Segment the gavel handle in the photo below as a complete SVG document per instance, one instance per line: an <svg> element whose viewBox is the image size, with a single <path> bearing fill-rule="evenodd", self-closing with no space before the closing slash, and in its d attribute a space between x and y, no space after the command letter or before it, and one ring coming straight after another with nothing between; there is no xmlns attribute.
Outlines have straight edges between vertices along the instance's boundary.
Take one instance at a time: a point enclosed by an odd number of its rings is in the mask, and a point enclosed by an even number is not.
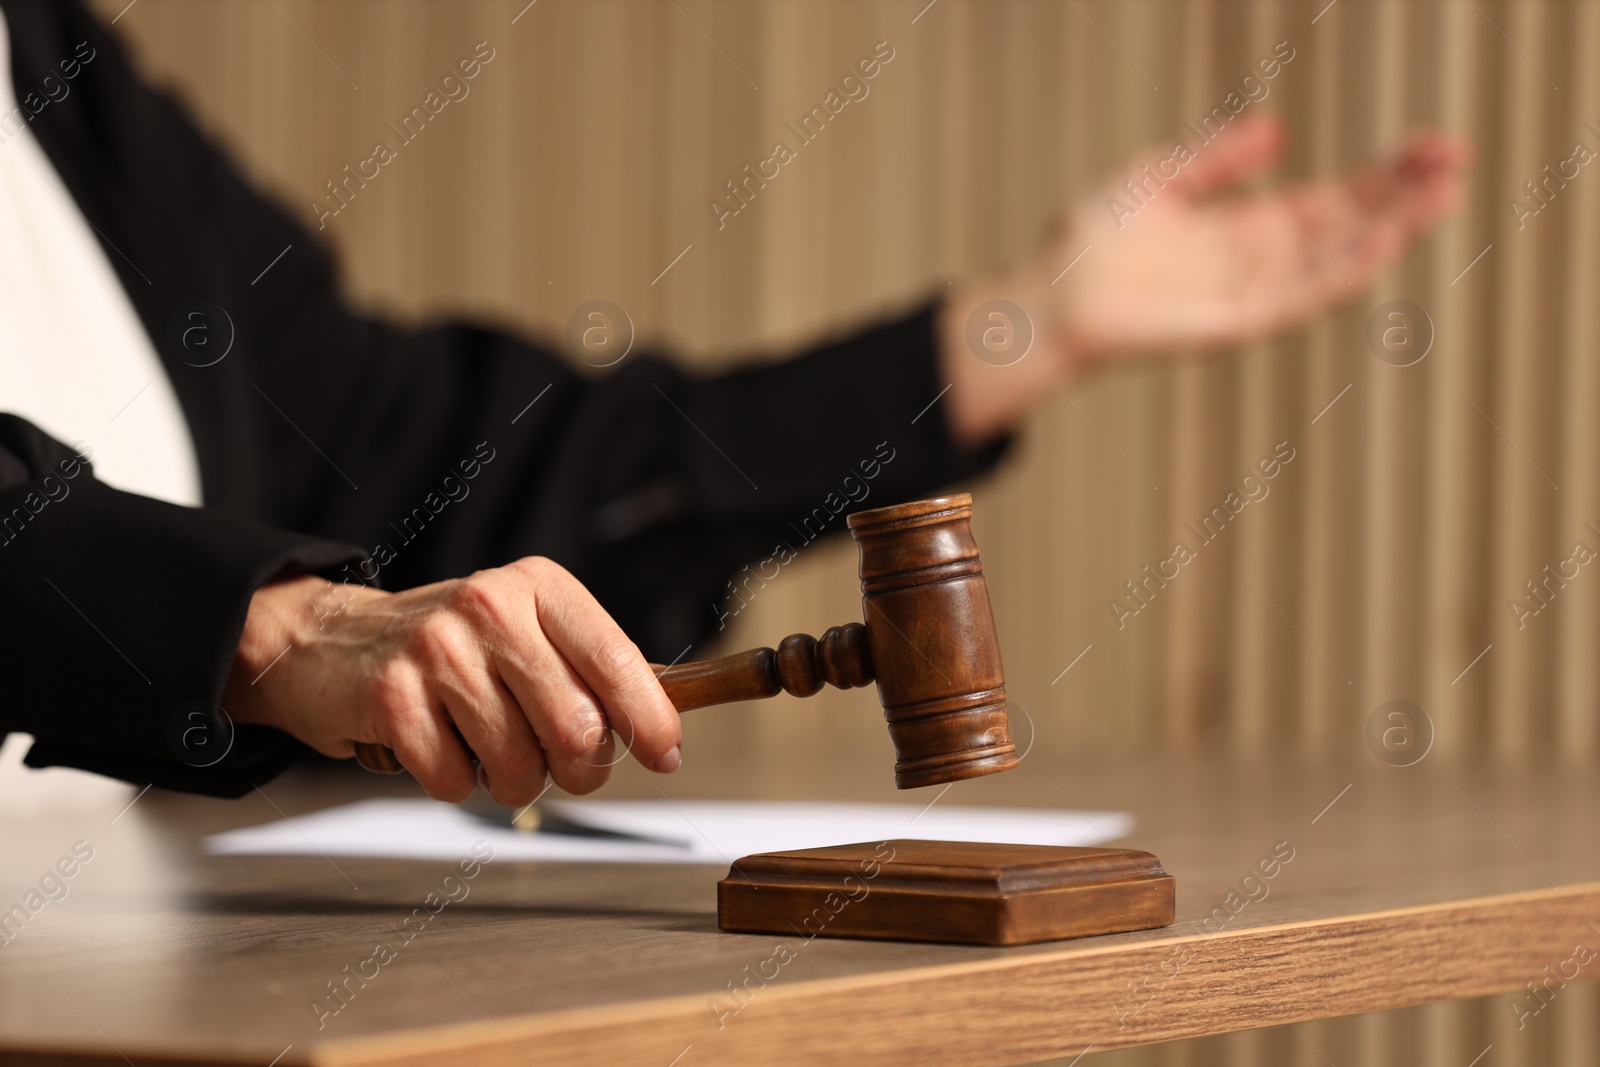
<svg viewBox="0 0 1600 1067"><path fill-rule="evenodd" d="M851 623L827 629L820 640L804 634L789 635L775 649L764 647L711 660L668 666L651 664L666 693L679 712L725 703L767 698L785 692L798 697L812 696L827 683L844 690L870 684L875 677L864 624ZM392 749L380 744L355 742L356 760L368 771L395 775L405 771Z"/></svg>

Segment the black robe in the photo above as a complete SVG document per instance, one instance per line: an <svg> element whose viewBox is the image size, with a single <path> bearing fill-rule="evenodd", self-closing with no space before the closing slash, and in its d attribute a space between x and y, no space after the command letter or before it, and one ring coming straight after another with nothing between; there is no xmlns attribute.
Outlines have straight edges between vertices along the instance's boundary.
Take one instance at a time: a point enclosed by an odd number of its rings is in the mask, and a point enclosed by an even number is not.
<svg viewBox="0 0 1600 1067"><path fill-rule="evenodd" d="M696 378L656 356L635 351L604 376L580 372L561 355L524 339L464 323L407 331L356 313L345 303L331 259L300 221L260 195L169 98L142 82L116 38L76 0L0 0L9 26L18 113L0 122L26 122L97 234L173 382L198 453L204 508L183 508L98 484L72 451L13 413L0 416L0 729L34 734L29 766L70 765L144 784L239 796L305 751L282 732L240 726L228 756L210 767L191 767L175 741L196 706L214 716L253 589L277 576L301 571L402 589L538 553L569 567L652 659L670 660L720 628L730 580L745 564L801 550L819 530L839 531L845 511L913 499L991 466L1003 446L965 453L947 435L930 308L778 363ZM74 69L68 96L47 103L46 80ZM192 324L208 330L209 349L182 334Z"/></svg>

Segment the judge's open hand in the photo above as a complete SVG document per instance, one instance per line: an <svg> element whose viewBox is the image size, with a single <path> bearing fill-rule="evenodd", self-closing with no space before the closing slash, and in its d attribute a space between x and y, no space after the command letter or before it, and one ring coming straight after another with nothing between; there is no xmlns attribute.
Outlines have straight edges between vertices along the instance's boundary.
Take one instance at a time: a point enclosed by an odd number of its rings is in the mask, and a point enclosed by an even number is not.
<svg viewBox="0 0 1600 1067"><path fill-rule="evenodd" d="M1215 139L1186 153L1170 148L1135 158L1079 203L1062 229L1032 261L1002 279L967 286L942 310L941 339L951 389L949 415L957 437L974 444L997 435L1062 379L1158 354L1235 345L1291 329L1358 295L1437 223L1460 208L1464 198L1461 176L1471 157L1466 142L1432 131L1416 131L1394 155L1348 175L1274 188L1260 177L1282 157L1286 136L1281 120L1269 114L1238 118ZM1015 364L975 357L966 331L972 316L989 300L1006 300L1024 309L1035 331L1032 350Z"/></svg>
<svg viewBox="0 0 1600 1067"><path fill-rule="evenodd" d="M386 744L433 797L458 803L471 795L479 777L500 804L519 807L537 798L549 777L569 793L589 793L607 781L610 766L628 752L650 769L669 773L679 765L679 716L638 649L572 574L547 559L529 558L460 579L393 593L306 576L263 587L253 598L224 702L234 720L278 727L328 756L350 757L356 741ZM475 776L468 747L482 763ZM618 755L613 728L627 751Z"/></svg>

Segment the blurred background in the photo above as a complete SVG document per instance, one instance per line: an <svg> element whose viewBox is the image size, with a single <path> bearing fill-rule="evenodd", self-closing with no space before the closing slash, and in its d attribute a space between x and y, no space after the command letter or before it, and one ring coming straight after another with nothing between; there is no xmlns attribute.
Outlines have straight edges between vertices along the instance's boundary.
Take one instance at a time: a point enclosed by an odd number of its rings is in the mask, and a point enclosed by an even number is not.
<svg viewBox="0 0 1600 1067"><path fill-rule="evenodd" d="M1600 2L1184 0L726 2L702 0L237 0L103 0L148 72L175 90L257 179L315 229L315 202L482 40L495 58L320 234L341 255L353 295L373 311L408 322L466 314L558 341L574 308L596 298L625 307L641 339L709 372L899 312L1026 255L1061 211L1137 149L1170 145L1284 41L1295 56L1250 107L1279 111L1292 135L1282 180L1356 167L1423 123L1471 136L1479 153L1468 209L1346 310L1299 334L1201 362L1107 376L1037 412L998 476L970 487L1014 699L1032 722L1031 760L1172 749L1313 761L1366 758L1367 719L1388 700L1413 701L1431 725L1432 759L1494 764L1596 761L1600 568L1581 566L1535 601L1524 584L1565 568L1579 542L1600 551L1600 365L1600 166L1529 192L1584 144L1600 148ZM1464 1065L1506 1021L1498 999L1317 1024L1318 1046L1338 1063ZM786 714L709 713L689 726L689 751L764 760L822 759L833 744L886 745L881 723L856 698L829 692ZM727 652L860 617L849 541L810 548L740 612L724 641ZM895 51L869 89L721 229L709 203L882 40ZM1296 456L1258 499L1131 618L1108 606L1213 508L1282 441ZM1105 1064L1322 1063L1323 1055L1286 1028L1088 1058ZM1583 987L1531 1062L1595 1063L1600 1054L1593 988ZM1403 298L1414 337L1401 352L1368 341L1369 319L1395 326L1382 305Z"/></svg>

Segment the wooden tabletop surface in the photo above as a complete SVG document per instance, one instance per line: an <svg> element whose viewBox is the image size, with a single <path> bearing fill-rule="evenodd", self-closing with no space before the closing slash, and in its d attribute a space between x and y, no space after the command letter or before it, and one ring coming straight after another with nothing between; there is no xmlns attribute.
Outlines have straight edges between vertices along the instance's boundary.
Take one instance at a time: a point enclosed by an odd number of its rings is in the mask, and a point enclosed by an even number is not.
<svg viewBox="0 0 1600 1067"><path fill-rule="evenodd" d="M443 908L322 1026L312 1004L347 965L360 968L451 871L451 863L351 859L205 857L198 846L203 833L311 811L374 789L409 789L406 783L350 776L289 776L237 802L149 793L118 814L133 793L6 821L0 868L0 911L16 903L81 842L94 853L0 950L0 1063L271 1064L671 1065L848 1062L955 1065L1027 1062L1149 1042L1515 990L1571 963L1577 945L1600 946L1600 784L1577 770L1488 771L1430 761L1402 770L1371 761L1342 768L1196 758L1024 768L955 786L936 802L1133 811L1139 827L1122 843L1157 854L1177 879L1178 924L1167 929L1008 949L720 934L713 890L726 868L485 863L464 898ZM664 780L624 771L605 796L772 797L933 802L935 791L895 794L885 753L842 754L824 769L709 759ZM727 991L751 974L773 975L737 1001Z"/></svg>

